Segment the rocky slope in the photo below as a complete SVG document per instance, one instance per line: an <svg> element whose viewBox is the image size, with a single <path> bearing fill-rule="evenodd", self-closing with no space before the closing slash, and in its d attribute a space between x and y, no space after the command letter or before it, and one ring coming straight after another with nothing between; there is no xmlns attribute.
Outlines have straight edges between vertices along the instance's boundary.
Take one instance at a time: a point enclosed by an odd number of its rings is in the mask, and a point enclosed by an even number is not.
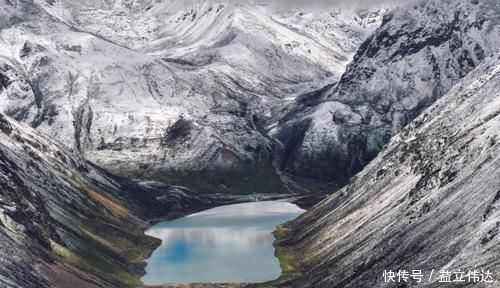
<svg viewBox="0 0 500 288"><path fill-rule="evenodd" d="M62 0L46 1L2 0L0 43L0 110L20 121L25 122L78 151L90 159L116 172L133 176L143 176L175 182L194 178L181 172L189 171L208 175L213 183L193 183L201 190L253 192L278 191L281 183L272 162L282 146L267 135L266 126L281 116L283 110L296 96L338 80L360 44L380 22L385 10L339 10L310 12L274 10L267 6L245 3L235 4L231 1L107 1L96 0L80 2ZM232 187L229 179L246 179L244 185Z"/></svg>
<svg viewBox="0 0 500 288"><path fill-rule="evenodd" d="M417 287L457 287L455 283L439 283L440 271L451 271L488 270L493 273L491 283L466 281L459 287L498 287L500 279L500 234L500 141L500 53L495 53L455 86L444 96L395 136L375 159L344 188L318 205L295 221L279 229L281 255L288 255L289 263L299 263L296 271L283 280L279 286L286 287L411 287L417 283L384 283L383 270L422 270L426 278ZM434 268L434 276L427 281Z"/></svg>
<svg viewBox="0 0 500 288"><path fill-rule="evenodd" d="M125 287L138 285L144 268L143 261L159 241L142 234L149 225L145 220L173 217L211 207L218 203L217 199L199 199L189 195L189 191L152 182L135 182L114 176L88 162L76 154L65 149L62 145L50 140L28 127L19 124L0 113L0 287Z"/></svg>
<svg viewBox="0 0 500 288"><path fill-rule="evenodd" d="M363 43L338 83L300 97L296 100L296 107L280 120L271 134L286 144L285 157L282 164L285 170L300 175L325 179L345 184L349 178L361 170L380 150L389 139L423 110L443 95L455 84L498 48L500 44L500 21L497 16L500 12L500 3L494 0L476 1L449 0L443 1L429 0L397 9L386 16L380 28Z"/></svg>

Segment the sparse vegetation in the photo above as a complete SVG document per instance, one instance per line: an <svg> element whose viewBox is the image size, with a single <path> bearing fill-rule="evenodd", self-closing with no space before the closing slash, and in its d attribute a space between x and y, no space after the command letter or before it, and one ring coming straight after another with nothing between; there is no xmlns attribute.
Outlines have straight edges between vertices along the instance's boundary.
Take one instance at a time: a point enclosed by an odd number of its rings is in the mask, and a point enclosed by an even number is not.
<svg viewBox="0 0 500 288"><path fill-rule="evenodd" d="M135 275L113 263L111 263L102 257L89 250L78 254L60 245L53 243L53 249L56 255L60 256L67 263L83 271L100 277L103 279L107 279L113 282L120 282L127 287L135 287L142 286L139 275Z"/></svg>
<svg viewBox="0 0 500 288"><path fill-rule="evenodd" d="M262 163L243 167L246 168L226 169L222 168L208 172L203 171L195 172L174 171L170 170L156 170L152 172L147 171L127 170L112 170L118 174L133 178L147 179L158 181L172 185L178 185L187 187L197 193L222 193L234 195L246 195L258 193L275 194L284 192L281 182L279 177L270 163Z"/></svg>

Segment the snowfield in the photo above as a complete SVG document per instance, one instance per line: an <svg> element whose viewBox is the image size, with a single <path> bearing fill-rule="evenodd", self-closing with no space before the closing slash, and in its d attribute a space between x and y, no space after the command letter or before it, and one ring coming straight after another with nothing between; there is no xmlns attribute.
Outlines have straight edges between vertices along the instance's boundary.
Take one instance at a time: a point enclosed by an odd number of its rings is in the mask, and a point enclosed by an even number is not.
<svg viewBox="0 0 500 288"><path fill-rule="evenodd" d="M277 148L266 129L280 118L296 97L338 81L359 45L381 22L387 10L333 9L329 11L304 12L297 9L286 11L277 10L265 5L235 4L230 1L155 2L151 1L85 1L7 1L2 6L1 15L3 23L0 35L0 72L6 83L0 91L0 110L20 121L26 122L46 134L83 153L87 158L115 171L138 176L149 171L198 171L234 167L245 169L249 167L271 165Z"/></svg>

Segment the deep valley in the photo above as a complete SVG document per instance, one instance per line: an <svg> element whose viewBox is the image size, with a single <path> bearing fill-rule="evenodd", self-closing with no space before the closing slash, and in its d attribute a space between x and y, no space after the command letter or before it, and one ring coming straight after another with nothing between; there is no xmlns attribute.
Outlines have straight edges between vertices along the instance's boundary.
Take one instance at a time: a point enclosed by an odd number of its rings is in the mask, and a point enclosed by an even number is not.
<svg viewBox="0 0 500 288"><path fill-rule="evenodd" d="M500 288L500 2L496 0L439 0L314 2L199 0L0 0L0 287L17 288L140 287L168 279L176 279L165 287L280 287L287 288L442 287ZM431 274L426 281L387 281L387 271L416 270ZM443 282L440 274L480 269L480 280Z"/></svg>

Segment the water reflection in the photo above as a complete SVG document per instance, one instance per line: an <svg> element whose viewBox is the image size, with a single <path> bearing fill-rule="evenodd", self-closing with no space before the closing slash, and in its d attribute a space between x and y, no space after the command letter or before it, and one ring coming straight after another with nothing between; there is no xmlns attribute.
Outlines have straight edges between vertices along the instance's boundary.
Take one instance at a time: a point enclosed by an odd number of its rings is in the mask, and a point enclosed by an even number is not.
<svg viewBox="0 0 500 288"><path fill-rule="evenodd" d="M274 238L271 233L277 225L290 220L301 214L303 210L292 204L283 202L256 202L220 207L168 222L159 223L150 229L147 234L162 240L162 244L147 261L146 275L142 279L145 284L155 284L179 282L249 282L254 283L267 281L277 278L281 273L278 261L274 256L274 249L272 245Z"/></svg>

